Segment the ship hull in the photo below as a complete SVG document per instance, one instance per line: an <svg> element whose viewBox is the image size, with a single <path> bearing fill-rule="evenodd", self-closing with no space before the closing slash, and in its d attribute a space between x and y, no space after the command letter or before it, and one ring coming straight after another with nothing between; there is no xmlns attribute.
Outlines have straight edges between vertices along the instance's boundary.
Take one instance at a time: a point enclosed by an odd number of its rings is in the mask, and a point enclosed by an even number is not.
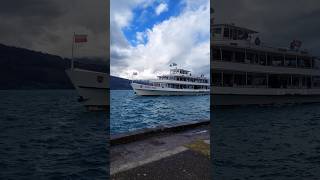
<svg viewBox="0 0 320 180"><path fill-rule="evenodd" d="M103 110L107 110L109 105L108 96L109 91L107 79L107 75L108 74L99 72L83 70L79 69L70 69L65 71L73 84L79 96L79 97L78 101L85 106L88 110L92 111Z"/></svg>
<svg viewBox="0 0 320 180"><path fill-rule="evenodd" d="M166 88L151 86L138 84L136 83L132 83L131 85L136 95L145 96L188 96L205 95L209 95L210 93L209 89L207 90L198 90L180 89Z"/></svg>
<svg viewBox="0 0 320 180"><path fill-rule="evenodd" d="M212 97L212 105L218 107L232 106L253 105L264 105L285 104L292 104L315 103L320 103L320 89L283 89L277 90L277 89L241 88L213 88L211 93Z"/></svg>

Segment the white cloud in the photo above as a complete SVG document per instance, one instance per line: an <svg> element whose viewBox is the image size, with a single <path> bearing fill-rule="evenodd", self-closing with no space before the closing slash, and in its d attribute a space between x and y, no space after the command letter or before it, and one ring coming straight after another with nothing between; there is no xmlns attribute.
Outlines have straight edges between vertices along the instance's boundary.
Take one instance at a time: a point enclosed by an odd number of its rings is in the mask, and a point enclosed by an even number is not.
<svg viewBox="0 0 320 180"><path fill-rule="evenodd" d="M136 33L138 44L135 48L127 43L126 45L122 44L111 43L111 75L119 76L126 78L130 78L133 72L138 72L138 78L156 78L156 75L167 72L169 69L169 64L173 62L177 63L179 67L190 70L196 74L204 73L209 77L210 51L210 29L210 6L209 1L205 1L205 3L199 4L196 6L189 7L187 2L187 8L178 16L170 18L162 22L143 32ZM111 31L121 31L121 29L114 28L111 23ZM114 34L122 33L123 39L124 37L122 32L111 32L111 36ZM139 39L147 39L147 42L142 43ZM116 37L111 37L112 39Z"/></svg>
<svg viewBox="0 0 320 180"><path fill-rule="evenodd" d="M121 28L125 27L129 25L133 17L133 13L132 10L134 7L141 6L144 8L146 8L150 6L154 1L155 0L111 0L110 5L110 21L111 25L115 25L121 27Z"/></svg>
<svg viewBox="0 0 320 180"><path fill-rule="evenodd" d="M158 5L155 10L156 14L159 15L163 12L167 11L168 9L168 5L166 3L162 3Z"/></svg>
<svg viewBox="0 0 320 180"><path fill-rule="evenodd" d="M140 44L145 42L146 34L142 32L137 32L136 35L137 43L141 43Z"/></svg>

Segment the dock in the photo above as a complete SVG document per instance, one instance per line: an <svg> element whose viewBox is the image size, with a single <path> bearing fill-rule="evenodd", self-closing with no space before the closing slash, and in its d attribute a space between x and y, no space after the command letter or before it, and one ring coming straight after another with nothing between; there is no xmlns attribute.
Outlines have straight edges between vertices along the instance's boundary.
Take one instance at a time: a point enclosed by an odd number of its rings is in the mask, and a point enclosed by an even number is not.
<svg viewBox="0 0 320 180"><path fill-rule="evenodd" d="M210 124L210 120L203 120L195 122L179 124L172 126L161 127L150 129L146 129L131 133L121 134L115 136L111 136L110 159L110 169L111 179L116 180L132 179L147 180L176 179L195 180L199 179L203 180L210 179Z"/></svg>

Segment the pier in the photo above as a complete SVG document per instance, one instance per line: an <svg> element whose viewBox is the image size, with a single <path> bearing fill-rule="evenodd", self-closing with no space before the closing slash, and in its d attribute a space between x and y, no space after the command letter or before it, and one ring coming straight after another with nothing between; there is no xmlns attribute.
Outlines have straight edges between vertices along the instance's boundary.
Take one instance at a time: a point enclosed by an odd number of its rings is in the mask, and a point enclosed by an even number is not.
<svg viewBox="0 0 320 180"><path fill-rule="evenodd" d="M128 179L146 179L150 180L157 179L203 179L210 179L210 120L203 120L197 122L180 124L172 126L168 126L151 129L146 129L130 133L111 136L110 159L110 169L111 179L117 180Z"/></svg>

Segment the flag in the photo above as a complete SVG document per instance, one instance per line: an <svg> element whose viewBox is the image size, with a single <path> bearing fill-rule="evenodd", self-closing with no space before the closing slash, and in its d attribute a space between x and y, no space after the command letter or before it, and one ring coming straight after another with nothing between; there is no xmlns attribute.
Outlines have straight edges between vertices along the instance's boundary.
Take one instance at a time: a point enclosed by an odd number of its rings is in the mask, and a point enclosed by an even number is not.
<svg viewBox="0 0 320 180"><path fill-rule="evenodd" d="M302 44L302 41L298 40L294 40L294 43L297 48L300 48Z"/></svg>
<svg viewBox="0 0 320 180"><path fill-rule="evenodd" d="M301 47L302 43L302 41L298 40L293 40L290 44L290 48L293 49L299 49Z"/></svg>
<svg viewBox="0 0 320 180"><path fill-rule="evenodd" d="M77 43L83 43L87 42L87 35L83 34L75 34L74 37L74 42Z"/></svg>

